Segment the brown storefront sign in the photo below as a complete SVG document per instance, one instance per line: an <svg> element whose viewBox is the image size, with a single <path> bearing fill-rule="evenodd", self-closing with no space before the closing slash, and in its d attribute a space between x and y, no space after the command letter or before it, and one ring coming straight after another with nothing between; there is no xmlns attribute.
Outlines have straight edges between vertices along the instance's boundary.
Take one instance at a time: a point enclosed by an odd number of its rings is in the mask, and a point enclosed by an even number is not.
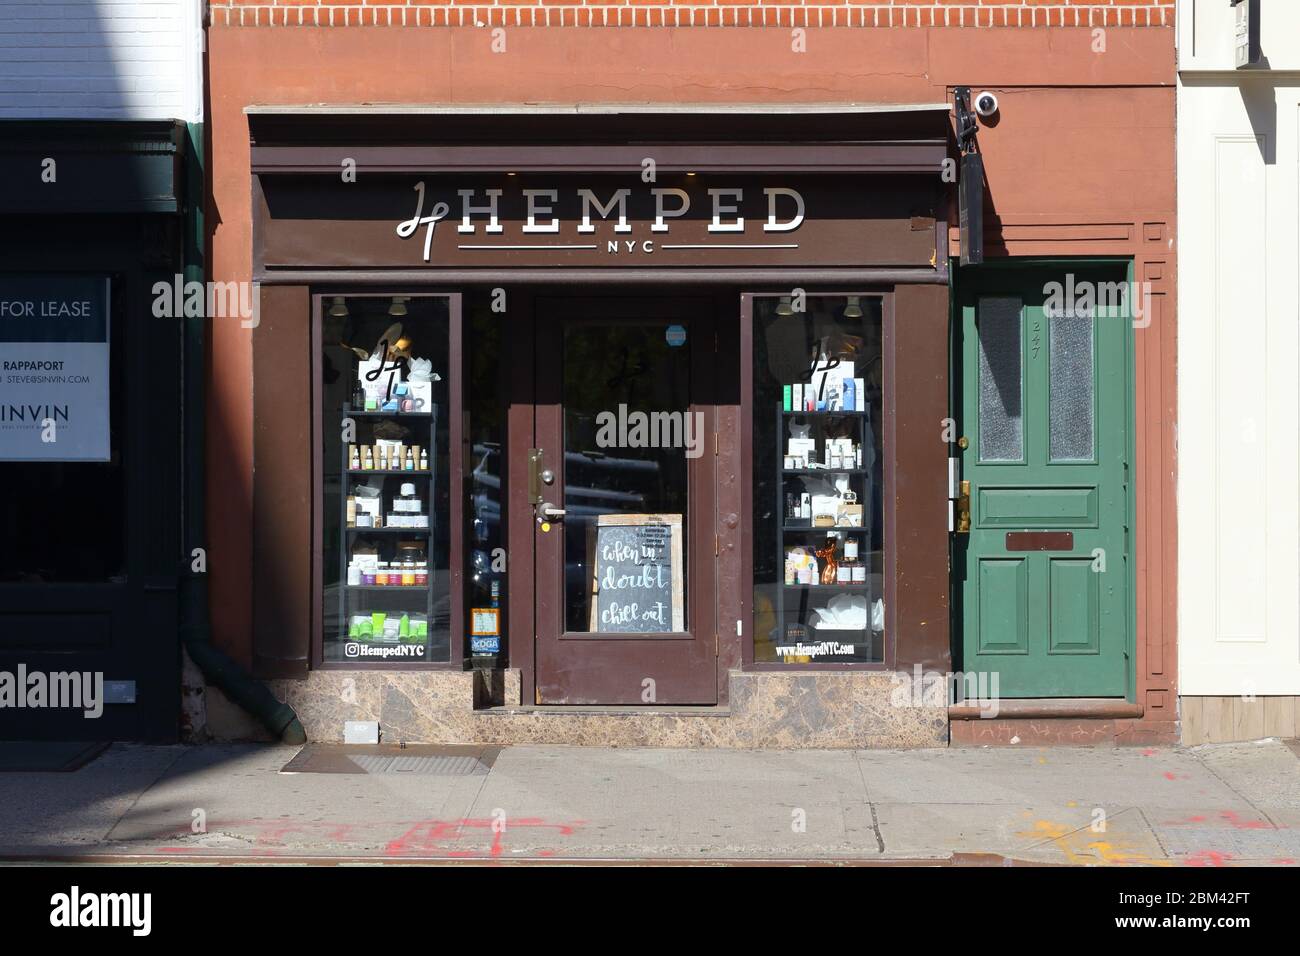
<svg viewBox="0 0 1300 956"><path fill-rule="evenodd" d="M502 176L496 177L384 176L344 183L337 178L262 176L258 200L264 268L399 268L626 267L935 267L936 231L911 227L914 216L932 224L937 203L916 200L931 190L918 190L915 176L897 188L865 190L849 177L804 178L676 175L645 184L639 176Z"/></svg>

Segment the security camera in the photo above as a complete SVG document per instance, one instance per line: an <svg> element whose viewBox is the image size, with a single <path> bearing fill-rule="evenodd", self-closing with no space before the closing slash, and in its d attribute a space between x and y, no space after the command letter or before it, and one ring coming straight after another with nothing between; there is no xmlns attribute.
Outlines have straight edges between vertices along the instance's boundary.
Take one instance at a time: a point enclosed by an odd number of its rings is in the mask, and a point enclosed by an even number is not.
<svg viewBox="0 0 1300 956"><path fill-rule="evenodd" d="M992 93L985 91L978 94L975 99L975 111L979 116L987 118L997 113L999 108L998 98Z"/></svg>

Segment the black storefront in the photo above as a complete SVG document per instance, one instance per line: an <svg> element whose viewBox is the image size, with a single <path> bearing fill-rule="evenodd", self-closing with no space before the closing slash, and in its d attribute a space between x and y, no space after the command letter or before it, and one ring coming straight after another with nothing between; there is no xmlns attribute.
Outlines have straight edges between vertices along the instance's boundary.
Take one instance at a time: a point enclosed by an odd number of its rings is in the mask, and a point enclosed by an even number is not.
<svg viewBox="0 0 1300 956"><path fill-rule="evenodd" d="M187 176L190 133L182 122L13 122L4 123L0 144L0 360L0 486L0 740L175 740L179 734L181 652L177 634L179 584L192 559L183 542L184 317L172 315L160 290L202 275L186 271L200 260L184 184L201 187L198 177Z"/></svg>

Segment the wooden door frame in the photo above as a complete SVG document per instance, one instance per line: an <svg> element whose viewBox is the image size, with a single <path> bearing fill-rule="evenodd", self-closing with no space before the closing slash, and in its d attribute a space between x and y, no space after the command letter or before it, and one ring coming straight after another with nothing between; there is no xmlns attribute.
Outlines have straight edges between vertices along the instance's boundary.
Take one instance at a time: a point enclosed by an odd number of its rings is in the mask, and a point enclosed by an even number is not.
<svg viewBox="0 0 1300 956"><path fill-rule="evenodd" d="M1134 289L1136 260L1131 256L1089 257L1052 256L1048 257L1009 257L990 260L978 266L961 267L954 258L950 270L950 414L961 432L964 425L962 418L964 379L962 340L962 314L966 293L961 280L963 274L970 277L1017 271L1025 275L1054 269L1121 270L1130 290ZM1125 701L1138 704L1137 619L1137 490L1138 481L1136 447L1136 344L1131 313L1123 333L1124 369L1124 447L1128 472L1125 493L1125 585L1127 589L1124 613L1126 634L1124 644L1126 680ZM959 669L965 666L963 588L955 573L951 575L950 620L953 662ZM955 572L961 535L952 534L951 539L951 564Z"/></svg>
<svg viewBox="0 0 1300 956"><path fill-rule="evenodd" d="M707 652L709 633L714 637L714 678L709 682L713 699L666 706L717 706L719 661L721 657L717 599L717 554L707 555L708 528L717 526L717 456L707 453L717 434L717 391L707 369L718 364L711 358L718 354L718 319L713 296L661 288L650 295L649 312L671 309L677 303L692 305L697 338L702 324L707 348L691 352L691 409L704 415L704 453L690 469L690 508L685 539L687 595L687 639L691 653ZM560 352L562 344L557 337L542 343L541 335L559 335L559 321L543 317L544 303L551 307L576 306L572 321L592 324L607 316L632 322L647 311L645 296L612 290L575 295L572 290L534 291L530 304L533 345L528 357L541 361L548 356L558 375L548 384L552 389L562 387ZM533 573L531 581L533 629L531 635L533 703L539 703L540 650L542 614L560 614L560 640L583 640L565 636L563 594L558 607L542 608L543 586L539 581L531 503L527 499L527 482L515 480L511 498L518 520L512 523L526 529ZM563 434L562 394L550 391L543 396L541 374L534 369L532 380L534 398L532 444L516 448L512 440L512 452L527 456L527 448L537 447L543 435ZM548 458L547 465L556 470L564 465ZM583 706L628 706L624 704L588 703ZM564 495L563 477L557 493ZM601 691L593 688L592 695L601 696Z"/></svg>

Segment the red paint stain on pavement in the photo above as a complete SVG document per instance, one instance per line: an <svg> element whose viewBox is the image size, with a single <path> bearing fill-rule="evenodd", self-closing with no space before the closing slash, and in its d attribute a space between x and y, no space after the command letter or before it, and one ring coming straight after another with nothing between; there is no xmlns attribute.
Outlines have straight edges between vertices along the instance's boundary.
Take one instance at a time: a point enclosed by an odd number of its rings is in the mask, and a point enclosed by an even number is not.
<svg viewBox="0 0 1300 956"><path fill-rule="evenodd" d="M550 832L557 836L565 837L573 835L580 823L565 824L548 822L539 818L524 818L503 821L491 818L446 821L436 820L422 821L411 826L398 838L389 842L384 849L385 855L394 857L421 855L498 858L504 854L504 840L511 831L517 830ZM491 834L485 849L452 849L465 838L485 837Z"/></svg>
<svg viewBox="0 0 1300 956"><path fill-rule="evenodd" d="M1278 827L1266 820L1250 820L1241 818L1237 812L1229 810L1225 810L1217 812L1217 817L1236 829L1266 830L1285 829L1285 827ZM1180 820L1167 821L1165 825L1174 826L1193 824L1201 824L1210 822L1210 818L1203 815L1197 815Z"/></svg>
<svg viewBox="0 0 1300 956"><path fill-rule="evenodd" d="M1174 773L1169 771L1165 771L1163 775L1167 780L1174 781L1178 779L1178 776Z"/></svg>
<svg viewBox="0 0 1300 956"><path fill-rule="evenodd" d="M1233 859L1233 855L1211 850L1203 850L1185 859L1185 865L1191 867L1220 867L1225 866L1227 862Z"/></svg>
<svg viewBox="0 0 1300 956"><path fill-rule="evenodd" d="M282 818L221 821L209 821L209 830L220 830L239 835L253 843L250 854L266 856L281 855L295 836L305 843L319 842L384 844L384 854L391 857L436 856L455 858L499 858L505 855L511 831L522 830L533 834L544 833L560 838L571 836L587 821L557 823L534 817L513 819L485 818L481 819L423 820L417 822L345 823L326 821L295 821ZM174 830L155 833L151 839L162 841L199 836L184 826ZM200 848L167 844L154 847L158 853L191 853ZM536 851L544 855L555 855L555 850ZM401 828L394 838L394 828Z"/></svg>
<svg viewBox="0 0 1300 956"><path fill-rule="evenodd" d="M1157 751L1151 748L1147 748L1142 751L1142 756L1149 757L1157 755Z"/></svg>
<svg viewBox="0 0 1300 956"><path fill-rule="evenodd" d="M1279 829L1270 822L1261 820L1242 820L1236 812L1232 811L1221 811L1220 816L1236 829Z"/></svg>

